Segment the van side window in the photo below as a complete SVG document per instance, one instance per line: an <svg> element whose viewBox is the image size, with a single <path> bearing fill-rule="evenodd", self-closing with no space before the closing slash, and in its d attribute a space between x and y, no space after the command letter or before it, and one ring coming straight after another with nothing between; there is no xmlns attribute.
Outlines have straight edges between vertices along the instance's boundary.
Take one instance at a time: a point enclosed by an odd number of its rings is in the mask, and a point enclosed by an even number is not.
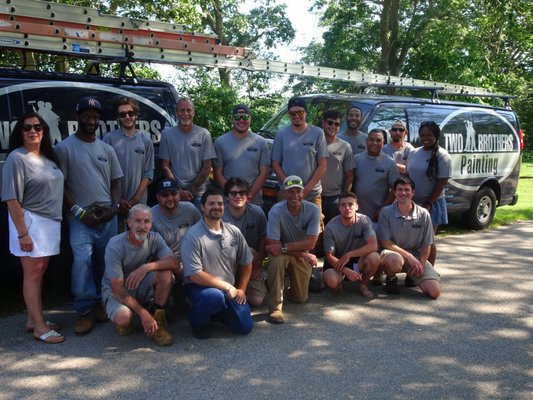
<svg viewBox="0 0 533 400"><path fill-rule="evenodd" d="M401 120L405 122L409 127L409 123L406 111L404 107L399 106L379 105L376 110L376 111L368 125L367 132L369 132L375 128L383 129L387 132L387 136L386 140L387 144L391 140L389 131L394 121Z"/></svg>

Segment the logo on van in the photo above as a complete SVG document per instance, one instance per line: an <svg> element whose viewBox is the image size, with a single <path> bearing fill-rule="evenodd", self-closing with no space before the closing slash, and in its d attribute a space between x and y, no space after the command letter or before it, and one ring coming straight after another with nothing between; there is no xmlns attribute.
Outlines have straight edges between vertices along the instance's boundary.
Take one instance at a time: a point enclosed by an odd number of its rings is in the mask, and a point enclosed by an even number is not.
<svg viewBox="0 0 533 400"><path fill-rule="evenodd" d="M465 107L451 113L443 120L440 126L442 133L440 144L449 152L452 162L452 176L448 183L464 190L479 190L479 180L467 182L472 178L482 178L495 177L501 182L509 176L516 165L520 154L518 133L509 120L495 111L491 110L482 110L471 107Z"/></svg>

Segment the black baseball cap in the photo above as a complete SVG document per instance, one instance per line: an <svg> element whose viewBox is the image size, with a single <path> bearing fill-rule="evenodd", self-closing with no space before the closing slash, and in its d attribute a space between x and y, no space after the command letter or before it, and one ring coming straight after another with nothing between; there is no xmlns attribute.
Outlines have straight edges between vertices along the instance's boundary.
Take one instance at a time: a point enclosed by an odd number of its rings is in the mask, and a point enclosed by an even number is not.
<svg viewBox="0 0 533 400"><path fill-rule="evenodd" d="M156 193L159 194L168 191L177 191L179 190L179 186L177 182L177 181L170 179L164 179L158 182L157 189Z"/></svg>

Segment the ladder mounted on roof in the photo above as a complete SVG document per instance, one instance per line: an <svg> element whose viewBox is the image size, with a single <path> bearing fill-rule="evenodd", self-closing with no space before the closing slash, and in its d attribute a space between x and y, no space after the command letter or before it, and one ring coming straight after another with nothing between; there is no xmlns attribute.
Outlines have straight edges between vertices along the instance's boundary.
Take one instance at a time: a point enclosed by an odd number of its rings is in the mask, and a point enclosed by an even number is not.
<svg viewBox="0 0 533 400"><path fill-rule="evenodd" d="M24 50L76 57L104 62L138 62L165 63L177 65L193 65L222 68L237 68L252 71L259 71L350 82L356 85L406 89L414 87L430 90L433 94L507 97L495 94L483 88L363 72L261 59L256 58L252 52L243 47L220 45L216 36L192 32L187 32L184 25L114 16L100 13L98 9L34 0L0 0L0 47L18 50Z"/></svg>

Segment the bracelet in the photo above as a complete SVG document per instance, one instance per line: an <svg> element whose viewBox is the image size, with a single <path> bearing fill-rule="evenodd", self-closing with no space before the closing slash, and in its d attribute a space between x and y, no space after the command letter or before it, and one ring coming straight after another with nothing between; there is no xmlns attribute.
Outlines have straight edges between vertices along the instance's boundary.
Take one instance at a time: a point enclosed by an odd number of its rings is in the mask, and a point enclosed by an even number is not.
<svg viewBox="0 0 533 400"><path fill-rule="evenodd" d="M80 220L85 216L86 212L87 211L78 205L76 204L72 206L70 210L73 215Z"/></svg>
<svg viewBox="0 0 533 400"><path fill-rule="evenodd" d="M20 239L28 235L29 233L28 229L24 234L18 236L18 239Z"/></svg>

